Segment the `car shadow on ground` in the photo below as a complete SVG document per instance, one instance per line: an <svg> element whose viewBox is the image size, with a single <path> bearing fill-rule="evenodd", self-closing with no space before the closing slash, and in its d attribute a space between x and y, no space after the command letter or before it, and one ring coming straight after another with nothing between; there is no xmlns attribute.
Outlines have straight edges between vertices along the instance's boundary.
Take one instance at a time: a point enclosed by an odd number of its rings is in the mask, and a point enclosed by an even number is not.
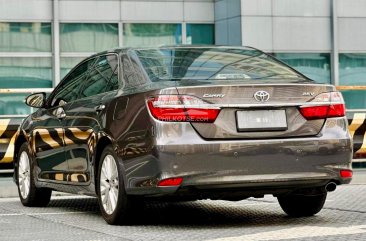
<svg viewBox="0 0 366 241"><path fill-rule="evenodd" d="M298 218L290 218L284 214L277 203L269 202L259 202L255 201L242 203L238 202L208 201L196 201L194 202L146 202L142 205L133 209L133 213L130 224L135 225L163 226L168 225L177 228L187 228L187 226L198 228L213 227L218 228L252 226L293 225L303 225L304 222L323 226L330 220L325 218L320 214L312 217ZM90 215L100 216L100 220L103 222L98 203L96 198L74 198L70 199L61 199L51 201L48 208L56 208L60 211L69 212L86 212Z"/></svg>

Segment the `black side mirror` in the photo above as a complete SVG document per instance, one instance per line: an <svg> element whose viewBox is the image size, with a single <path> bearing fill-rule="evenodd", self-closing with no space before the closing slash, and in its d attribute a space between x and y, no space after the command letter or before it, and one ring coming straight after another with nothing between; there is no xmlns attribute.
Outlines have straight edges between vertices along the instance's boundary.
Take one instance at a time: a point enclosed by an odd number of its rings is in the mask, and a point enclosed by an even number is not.
<svg viewBox="0 0 366 241"><path fill-rule="evenodd" d="M37 108L41 108L45 106L46 98L46 93L42 92L40 93L36 93L32 94L27 97L26 96L25 102L28 106Z"/></svg>

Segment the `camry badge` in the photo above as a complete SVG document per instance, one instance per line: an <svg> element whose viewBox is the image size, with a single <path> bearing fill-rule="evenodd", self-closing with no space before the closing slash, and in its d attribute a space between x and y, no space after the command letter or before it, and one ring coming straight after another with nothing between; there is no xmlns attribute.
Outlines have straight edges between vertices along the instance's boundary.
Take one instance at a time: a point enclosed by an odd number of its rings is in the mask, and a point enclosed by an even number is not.
<svg viewBox="0 0 366 241"><path fill-rule="evenodd" d="M224 94L204 94L203 97L206 98L222 98L226 95Z"/></svg>
<svg viewBox="0 0 366 241"><path fill-rule="evenodd" d="M270 94L268 92L264 91L260 90L262 91L258 91L254 93L254 99L259 102L265 102L269 100L270 96Z"/></svg>

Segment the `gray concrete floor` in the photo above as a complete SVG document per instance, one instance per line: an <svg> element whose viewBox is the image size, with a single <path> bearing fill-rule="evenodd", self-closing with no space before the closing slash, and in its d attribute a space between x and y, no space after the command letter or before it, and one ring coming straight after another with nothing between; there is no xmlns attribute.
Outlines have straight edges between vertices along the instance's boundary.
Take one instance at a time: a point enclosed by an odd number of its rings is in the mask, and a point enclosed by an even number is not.
<svg viewBox="0 0 366 241"><path fill-rule="evenodd" d="M128 240L212 240L216 241L267 240L366 240L366 169L355 169L352 184L338 187L335 192L329 193L325 206L321 212L314 217L302 218L289 218L283 212L274 197L268 196L262 199L250 199L236 202L203 200L203 201L177 203L153 202L147 203L136 211L136 222L128 226L111 226L106 224L101 216L97 200L89 197L55 193L49 206L45 208L29 208L22 206L18 198L17 190L10 174L0 174L0 219L0 241L23 240Z"/></svg>
<svg viewBox="0 0 366 241"><path fill-rule="evenodd" d="M44 208L31 208L23 207L17 198L0 198L0 240L12 241L19 240L113 240L170 240L175 241L200 240L223 241L262 240L331 240L366 240L366 189L366 185L345 185L338 188L335 192L329 193L325 206L321 212L315 216L303 218L290 218L283 213L274 197L268 196L262 199L251 199L235 202L206 200L193 202L173 203L155 202L147 203L135 212L136 221L130 226L115 226L107 225L102 219L96 198L76 196L53 197L48 207Z"/></svg>

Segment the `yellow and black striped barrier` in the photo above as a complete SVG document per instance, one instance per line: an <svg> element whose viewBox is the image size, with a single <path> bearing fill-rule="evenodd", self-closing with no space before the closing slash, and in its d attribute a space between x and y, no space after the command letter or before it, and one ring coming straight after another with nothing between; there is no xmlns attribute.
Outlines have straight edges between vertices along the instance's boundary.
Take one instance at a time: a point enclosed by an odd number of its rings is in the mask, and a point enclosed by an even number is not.
<svg viewBox="0 0 366 241"><path fill-rule="evenodd" d="M347 113L350 134L353 139L354 151L354 161L358 162L361 161L366 161L366 109L365 111L351 112L351 111ZM22 118L9 118L5 119L0 119L0 164L6 163L10 163L13 161L14 145L19 125L21 124ZM144 152L145 150L139 148L135 151L134 148L126 148L126 155L133 151Z"/></svg>
<svg viewBox="0 0 366 241"><path fill-rule="evenodd" d="M354 155L354 159L366 159L366 110L365 112L361 112L347 113L348 123L349 121L349 128L350 134L353 139Z"/></svg>
<svg viewBox="0 0 366 241"><path fill-rule="evenodd" d="M5 115L4 118L0 118L0 169L2 164L13 163L14 144L18 129L24 117L18 116L7 116L10 118L5 118ZM355 111L351 110L347 111L347 115L349 126L349 130L351 135L353 139L354 149L354 161L366 161L366 108L365 110ZM27 94L39 92L43 92L50 93L53 89L0 89L0 94L4 94L25 93ZM336 86L337 90L341 91L348 90L366 90L366 86ZM124 154L143 153L147 151L141 148L128 147L123 150Z"/></svg>
<svg viewBox="0 0 366 241"><path fill-rule="evenodd" d="M6 119L0 119L0 163L11 163L13 160L14 147L15 139L17 135L18 128L22 122L22 118L8 118Z"/></svg>

